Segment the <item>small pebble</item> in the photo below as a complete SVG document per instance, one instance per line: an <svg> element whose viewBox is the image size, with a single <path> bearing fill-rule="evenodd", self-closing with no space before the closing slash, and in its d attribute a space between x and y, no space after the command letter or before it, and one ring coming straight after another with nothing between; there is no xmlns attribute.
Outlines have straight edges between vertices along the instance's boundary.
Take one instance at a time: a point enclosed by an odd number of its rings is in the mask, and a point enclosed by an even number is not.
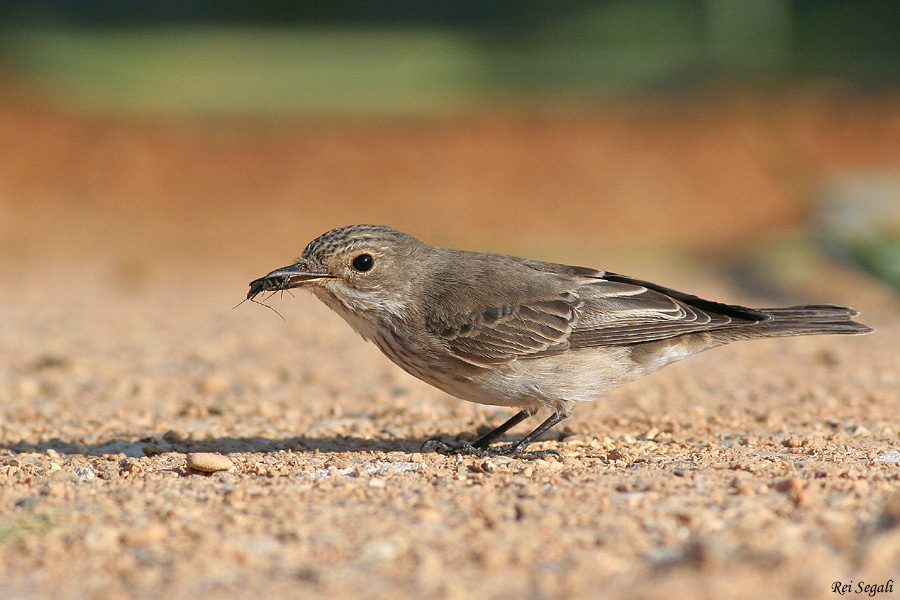
<svg viewBox="0 0 900 600"><path fill-rule="evenodd" d="M476 465L476 470L480 472L488 473L492 473L496 472L497 468L496 464L490 459L486 457L483 461Z"/></svg>
<svg viewBox="0 0 900 600"><path fill-rule="evenodd" d="M75 475L79 477L82 480L88 481L94 479L96 475L92 467L90 465L82 467L77 467L74 469Z"/></svg>
<svg viewBox="0 0 900 600"><path fill-rule="evenodd" d="M896 450L890 450L876 456L873 460L876 462L900 463L900 451Z"/></svg>
<svg viewBox="0 0 900 600"><path fill-rule="evenodd" d="M144 467L137 459L133 458L123 458L120 463L120 468L122 472L126 473L130 473L134 475L138 475L144 472Z"/></svg>
<svg viewBox="0 0 900 600"><path fill-rule="evenodd" d="M233 467L233 462L226 456L214 453L199 452L197 453L191 453L187 454L187 468L191 470L209 473L228 470Z"/></svg>

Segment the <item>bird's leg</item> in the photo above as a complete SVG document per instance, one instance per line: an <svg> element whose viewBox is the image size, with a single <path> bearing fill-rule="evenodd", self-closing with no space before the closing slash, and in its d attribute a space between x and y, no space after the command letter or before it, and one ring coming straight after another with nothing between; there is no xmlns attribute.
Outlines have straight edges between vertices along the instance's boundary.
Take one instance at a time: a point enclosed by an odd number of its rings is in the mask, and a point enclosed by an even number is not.
<svg viewBox="0 0 900 600"><path fill-rule="evenodd" d="M433 444L438 445L440 449L446 452L474 454L481 456L509 456L518 455L531 458L539 458L555 451L524 452L526 448L541 435L567 417L569 415L559 412L555 412L533 431L517 442L492 448L488 445L498 437L530 415L527 411L521 411L495 429L482 436L472 444L467 443L456 445L451 445L436 439L427 440L423 445L423 449L427 446Z"/></svg>
<svg viewBox="0 0 900 600"><path fill-rule="evenodd" d="M476 448L486 448L500 436L532 414L524 410L517 413L499 426L477 439L472 445Z"/></svg>
<svg viewBox="0 0 900 600"><path fill-rule="evenodd" d="M525 452L525 449L534 441L544 433L569 416L560 412L554 412L542 423L533 431L517 442L503 446L486 448L481 451L488 455L497 455L508 456L519 455L539 458L549 453L559 454L552 450L547 451Z"/></svg>

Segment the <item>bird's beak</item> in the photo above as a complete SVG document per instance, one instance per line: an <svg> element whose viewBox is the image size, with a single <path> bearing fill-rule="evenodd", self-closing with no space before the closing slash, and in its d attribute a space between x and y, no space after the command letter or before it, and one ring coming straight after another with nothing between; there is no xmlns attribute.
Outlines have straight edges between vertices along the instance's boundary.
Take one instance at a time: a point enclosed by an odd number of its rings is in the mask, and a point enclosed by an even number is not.
<svg viewBox="0 0 900 600"><path fill-rule="evenodd" d="M251 282L247 298L251 299L261 292L268 291L277 291L290 289L325 279L334 278L329 274L310 271L305 264L298 263L281 268L271 272L265 276Z"/></svg>

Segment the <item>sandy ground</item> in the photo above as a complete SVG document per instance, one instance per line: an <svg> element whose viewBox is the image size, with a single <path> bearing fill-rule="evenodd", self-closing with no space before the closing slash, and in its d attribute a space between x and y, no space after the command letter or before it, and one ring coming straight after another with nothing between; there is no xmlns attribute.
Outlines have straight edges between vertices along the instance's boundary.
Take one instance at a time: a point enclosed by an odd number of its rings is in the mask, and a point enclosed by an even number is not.
<svg viewBox="0 0 900 600"><path fill-rule="evenodd" d="M424 439L473 433L501 422L510 412L456 401L401 372L305 292L271 299L284 319L260 306L239 303L250 280L284 263L287 238L286 225L273 222L273 247L239 237L248 225L237 211L227 237L202 237L195 257L178 245L146 255L118 244L141 227L134 215L146 214L155 234L168 243L202 223L166 206L112 215L59 203L65 181L29 180L7 162L5 203L6 216L34 215L5 226L0 300L0 599L241 598L260 596L295 598L831 598L834 582L894 585L877 597L897 597L900 585L900 304L894 294L862 275L833 265L820 267L790 298L853 304L879 332L865 337L821 337L752 342L716 349L616 391L602 402L584 406L537 444L561 455L540 460L459 457L419 451ZM717 270L684 268L660 282L734 302L772 302L737 289ZM209 475L187 470L187 453L210 452L228 456L234 467ZM579 262L608 267L591 248L580 250ZM116 197L116 186L96 181L98 197ZM42 190L49 204L27 206L28 194ZM629 274L660 279L664 267ZM51 173L49 166L31 166L33 173ZM107 226L109 237L87 238Z"/></svg>
<svg viewBox="0 0 900 600"><path fill-rule="evenodd" d="M532 460L443 456L418 450L429 436L449 437L498 423L509 413L453 400L398 370L309 294L272 300L285 320L254 304L231 309L246 284L236 272L188 278L174 274L136 290L121 290L102 273L59 269L49 290L44 272L16 272L17 285L1 288L2 348L0 358L0 595L4 598L239 598L262 594L303 598L393 597L480 598L710 597L825 597L834 581L883 582L900 574L900 481L898 311L875 290L857 286L858 301L879 333L859 338L825 337L745 343L715 350L618 390L601 403L582 406L538 447L558 449L560 459ZM230 471L208 475L186 471L186 452L221 452L235 463Z"/></svg>

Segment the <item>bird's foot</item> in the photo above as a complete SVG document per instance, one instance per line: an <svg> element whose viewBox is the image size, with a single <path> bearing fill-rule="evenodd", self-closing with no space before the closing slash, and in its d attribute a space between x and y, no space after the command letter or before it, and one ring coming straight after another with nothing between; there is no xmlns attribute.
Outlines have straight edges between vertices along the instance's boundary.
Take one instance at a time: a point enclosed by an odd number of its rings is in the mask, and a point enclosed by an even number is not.
<svg viewBox="0 0 900 600"><path fill-rule="evenodd" d="M519 442L497 446L478 447L469 443L449 444L436 438L431 438L423 443L421 450L426 451L433 446L437 452L443 454L469 454L483 457L504 456L531 459L544 458L550 455L560 456L558 452L554 450L526 451L528 444Z"/></svg>
<svg viewBox="0 0 900 600"><path fill-rule="evenodd" d="M432 447L437 453L444 454L472 454L482 456L484 450L469 443L454 444L450 444L437 438L432 438L425 441L422 445L420 451L425 453Z"/></svg>

